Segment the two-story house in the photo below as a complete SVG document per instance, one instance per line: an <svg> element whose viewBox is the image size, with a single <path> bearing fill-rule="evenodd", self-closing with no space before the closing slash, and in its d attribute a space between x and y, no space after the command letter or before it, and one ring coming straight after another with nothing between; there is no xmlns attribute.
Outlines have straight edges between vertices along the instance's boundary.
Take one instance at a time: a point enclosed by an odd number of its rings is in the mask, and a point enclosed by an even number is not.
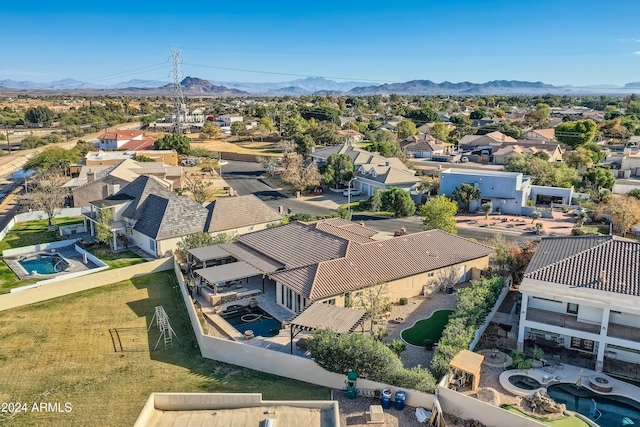
<svg viewBox="0 0 640 427"><path fill-rule="evenodd" d="M97 137L99 144L99 148L102 150L127 150L131 151L146 150L153 150L155 139L150 137L146 136L142 130L117 130L109 130Z"/></svg>
<svg viewBox="0 0 640 427"><path fill-rule="evenodd" d="M640 362L640 243L611 236L580 236L543 238L529 264L519 289L522 297L518 335L518 348L537 345L555 349L583 361L586 367L613 374L638 379Z"/></svg>

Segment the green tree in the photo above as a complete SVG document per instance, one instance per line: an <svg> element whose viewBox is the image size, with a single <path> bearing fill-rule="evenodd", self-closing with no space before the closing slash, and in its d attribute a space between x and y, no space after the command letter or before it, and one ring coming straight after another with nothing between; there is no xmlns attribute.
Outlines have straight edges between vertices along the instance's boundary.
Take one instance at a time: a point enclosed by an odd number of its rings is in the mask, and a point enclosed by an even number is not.
<svg viewBox="0 0 640 427"><path fill-rule="evenodd" d="M395 157L405 161L406 156L403 152L400 146L397 142L373 142L367 149L371 151L376 152L385 157ZM388 134L389 132L384 131Z"/></svg>
<svg viewBox="0 0 640 427"><path fill-rule="evenodd" d="M628 196L634 197L639 200L640 200L640 189L633 189L635 190L631 190L628 194Z"/></svg>
<svg viewBox="0 0 640 427"><path fill-rule="evenodd" d="M491 201L486 203L484 203L481 205L481 209L485 214L485 220L488 219L488 216L491 212L493 208Z"/></svg>
<svg viewBox="0 0 640 427"><path fill-rule="evenodd" d="M384 191L381 196L381 200L383 209L394 212L395 216L400 217L412 216L415 213L416 207L408 192L399 188L393 187Z"/></svg>
<svg viewBox="0 0 640 427"><path fill-rule="evenodd" d="M37 136L27 136L22 140L21 145L21 149L24 150L36 148L42 146L47 145L47 141L43 140L41 137Z"/></svg>
<svg viewBox="0 0 640 427"><path fill-rule="evenodd" d="M418 131L414 122L410 120L402 120L397 126L398 139L404 139L410 136L417 135Z"/></svg>
<svg viewBox="0 0 640 427"><path fill-rule="evenodd" d="M27 170L46 171L55 168L59 169L61 171L66 171L69 166L80 161L81 157L79 151L75 149L67 149L57 146L48 146L39 153L33 156L24 164L23 169Z"/></svg>
<svg viewBox="0 0 640 427"><path fill-rule="evenodd" d="M396 138L395 134L385 129L380 129L370 133L367 133L367 137L371 142L375 144L388 143L388 144L396 142ZM378 151L377 149L372 151Z"/></svg>
<svg viewBox="0 0 640 427"><path fill-rule="evenodd" d="M479 120L485 117L487 113L485 108L479 108L470 113L470 114L469 118L473 120Z"/></svg>
<svg viewBox="0 0 640 427"><path fill-rule="evenodd" d="M381 211L383 205L382 201L382 197L383 191L379 188L375 188L372 197L371 195L367 201L360 203L364 203L366 209L372 212L377 212Z"/></svg>
<svg viewBox="0 0 640 427"><path fill-rule="evenodd" d="M88 153L95 150L95 148L94 144L87 141L81 140L79 140L76 144L74 148L78 153L79 154L81 159L85 157L87 153Z"/></svg>
<svg viewBox="0 0 640 427"><path fill-rule="evenodd" d="M142 155L136 155L131 159L138 162L154 162L157 161L152 158Z"/></svg>
<svg viewBox="0 0 640 427"><path fill-rule="evenodd" d="M45 106L30 107L25 113L25 120L31 123L35 124L48 126L54 118L55 114L52 110Z"/></svg>
<svg viewBox="0 0 640 427"><path fill-rule="evenodd" d="M451 193L451 198L464 206L464 210L468 212L471 201L479 199L481 193L479 189L474 186L469 184L463 183L459 187L455 188L452 194Z"/></svg>
<svg viewBox="0 0 640 427"><path fill-rule="evenodd" d="M321 145L325 146L332 145L337 145L343 143L344 138L339 134L340 128L336 124L329 122L321 122L318 125L310 128L307 133L311 136L317 145Z"/></svg>
<svg viewBox="0 0 640 427"><path fill-rule="evenodd" d="M612 172L608 169L598 167L590 169L583 174L583 183L585 187L592 189L597 192L601 189L606 189L611 190L615 182L615 178Z"/></svg>
<svg viewBox="0 0 640 427"><path fill-rule="evenodd" d="M238 141L240 138L240 136L244 135L246 131L246 125L243 123L245 122L237 121L232 123L230 128L231 134L238 137Z"/></svg>
<svg viewBox="0 0 640 427"><path fill-rule="evenodd" d="M170 134L164 136L158 140L154 141L154 146L156 150L175 150L179 154L189 154L190 150L190 139L186 135L180 134Z"/></svg>
<svg viewBox="0 0 640 427"><path fill-rule="evenodd" d="M451 200L443 195L442 195L432 198L423 205L420 211L420 215L424 217L423 224L424 230L439 229L453 234L457 234L456 221L455 216L457 213L458 207L456 202Z"/></svg>
<svg viewBox="0 0 640 427"><path fill-rule="evenodd" d="M221 134L222 135L220 127L213 122L207 119L203 125L201 132L205 135L210 139L215 139L220 138Z"/></svg>
<svg viewBox="0 0 640 427"><path fill-rule="evenodd" d="M107 245L113 250L113 233L111 229L112 212L111 208L104 207L98 212L97 219L97 223L95 227L96 236L96 240L102 243Z"/></svg>
<svg viewBox="0 0 640 427"><path fill-rule="evenodd" d="M339 188L344 185L345 182L350 180L353 176L354 170L354 163L352 158L344 154L332 154L327 160L327 161L323 175L324 181L327 185L334 186L335 188Z"/></svg>
<svg viewBox="0 0 640 427"><path fill-rule="evenodd" d="M451 131L447 126L447 125L441 122L437 122L432 126L430 130L430 134L435 138L441 141L446 142L448 137L451 132Z"/></svg>
<svg viewBox="0 0 640 427"><path fill-rule="evenodd" d="M198 233L191 234L181 238L181 241L176 244L176 249L175 253L182 262L186 262L187 258L187 254L189 250L197 248L210 246L214 245L214 240L212 236L205 232L196 232Z"/></svg>
<svg viewBox="0 0 640 427"><path fill-rule="evenodd" d="M595 137L597 129L597 125L594 121L589 119L590 120L570 121L560 123L555 129L555 136L558 141L574 148L582 144L590 143Z"/></svg>
<svg viewBox="0 0 640 427"><path fill-rule="evenodd" d="M309 157L315 145L314 139L310 135L306 134L299 134L294 137L295 147L296 152L301 155L305 158Z"/></svg>
<svg viewBox="0 0 640 427"><path fill-rule="evenodd" d="M583 169L592 166L594 162L589 150L587 150L582 147L578 147L575 151L566 153L563 157L563 161L570 167L577 169Z"/></svg>

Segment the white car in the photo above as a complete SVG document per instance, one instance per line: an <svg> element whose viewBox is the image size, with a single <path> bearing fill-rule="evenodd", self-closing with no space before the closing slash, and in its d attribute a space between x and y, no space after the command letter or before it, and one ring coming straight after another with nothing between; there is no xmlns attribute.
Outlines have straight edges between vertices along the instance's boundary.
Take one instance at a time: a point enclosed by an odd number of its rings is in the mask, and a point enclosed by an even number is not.
<svg viewBox="0 0 640 427"><path fill-rule="evenodd" d="M354 196L358 196L362 194L363 193L359 190L354 188L350 189L347 189L343 191L343 195L346 196L350 196L348 195Z"/></svg>

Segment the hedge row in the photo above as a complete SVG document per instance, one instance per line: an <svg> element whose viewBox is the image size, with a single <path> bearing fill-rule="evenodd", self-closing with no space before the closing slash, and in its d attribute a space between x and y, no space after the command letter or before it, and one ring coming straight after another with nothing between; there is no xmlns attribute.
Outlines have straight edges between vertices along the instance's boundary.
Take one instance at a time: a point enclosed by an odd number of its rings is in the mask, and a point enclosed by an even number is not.
<svg viewBox="0 0 640 427"><path fill-rule="evenodd" d="M451 315L440 340L431 362L431 373L439 378L448 373L450 360L463 349L467 349L474 337L475 333L495 304L504 285L503 277L495 276L473 281L471 287L459 290L456 296L456 310Z"/></svg>

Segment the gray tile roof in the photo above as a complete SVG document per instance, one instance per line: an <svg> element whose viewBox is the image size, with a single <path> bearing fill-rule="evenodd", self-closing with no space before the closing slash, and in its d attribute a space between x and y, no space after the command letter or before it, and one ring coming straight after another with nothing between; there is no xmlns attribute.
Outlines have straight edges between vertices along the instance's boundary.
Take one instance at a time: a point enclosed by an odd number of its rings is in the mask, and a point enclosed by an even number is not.
<svg viewBox="0 0 640 427"><path fill-rule="evenodd" d="M270 275L273 279L301 293L305 297L313 300L343 293L372 285L402 278L487 256L493 252L493 248L438 230L432 230L364 244L351 243L345 257L319 262L314 274L313 266L307 266L294 271L286 270Z"/></svg>
<svg viewBox="0 0 640 427"><path fill-rule="evenodd" d="M605 242L612 240L612 236L590 235L585 236L545 237L540 242L527 268L526 273L532 272L541 268L572 256Z"/></svg>
<svg viewBox="0 0 640 427"><path fill-rule="evenodd" d="M600 236L594 237L585 236L587 240L582 237L542 239L526 273L525 278L543 281L558 284L637 296L640 296L640 243L616 238L609 236ZM560 249L563 242L569 249ZM558 254L553 254L553 251L562 251ZM570 243L569 239L577 239Z"/></svg>
<svg viewBox="0 0 640 427"><path fill-rule="evenodd" d="M347 250L348 240L330 234L316 229L311 225L298 222L286 225L238 236L238 241L284 265L288 268L294 268L344 256Z"/></svg>
<svg viewBox="0 0 640 427"><path fill-rule="evenodd" d="M240 228L258 224L277 222L282 220L283 216L274 210L268 205L252 194L244 196L221 198L211 203L207 206L208 214L207 222L205 228L209 233L218 232Z"/></svg>
<svg viewBox="0 0 640 427"><path fill-rule="evenodd" d="M123 216L137 221L133 229L156 240L161 240L189 235L199 231L203 231L207 216L207 209L187 197L179 195L167 189L154 176L140 176L117 193L104 200L120 200L124 198L131 198L131 203L124 212Z"/></svg>

